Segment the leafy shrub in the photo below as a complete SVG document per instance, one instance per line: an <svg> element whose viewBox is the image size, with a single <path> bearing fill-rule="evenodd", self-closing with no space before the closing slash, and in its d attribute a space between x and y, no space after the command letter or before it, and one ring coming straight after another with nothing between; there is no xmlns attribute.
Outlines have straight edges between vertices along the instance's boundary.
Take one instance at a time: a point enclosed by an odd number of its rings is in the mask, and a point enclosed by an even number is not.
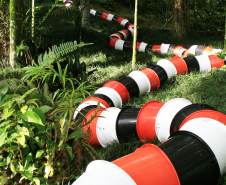
<svg viewBox="0 0 226 185"><path fill-rule="evenodd" d="M65 70L61 70L59 63L58 64L60 74L53 70L42 69L32 80L43 79L46 74L58 76L63 85L63 89L59 89L53 94L49 94L48 97L44 97L37 88L29 89L26 85L21 85L17 87L10 85L1 89L0 94L0 112L1 116L0 123L0 166L1 176L5 176L7 178L1 178L1 183L3 184L11 179L20 183L30 182L33 184L39 185L42 179L49 180L60 183L64 178L71 175L70 166L71 161L76 157L74 153L77 148L72 146L72 143L83 137L82 127L81 123L76 123L73 119L73 114L78 105L89 90L93 89L93 86L89 86L81 85L75 89L73 83L73 79L66 77L67 65ZM73 88L67 89L67 81L71 84ZM14 89L15 93L11 94L9 90L10 88ZM36 68L41 69L38 67L33 67L33 73ZM47 105L48 101L51 102L51 106ZM61 169L67 169L62 172ZM30 77L28 73L26 77Z"/></svg>

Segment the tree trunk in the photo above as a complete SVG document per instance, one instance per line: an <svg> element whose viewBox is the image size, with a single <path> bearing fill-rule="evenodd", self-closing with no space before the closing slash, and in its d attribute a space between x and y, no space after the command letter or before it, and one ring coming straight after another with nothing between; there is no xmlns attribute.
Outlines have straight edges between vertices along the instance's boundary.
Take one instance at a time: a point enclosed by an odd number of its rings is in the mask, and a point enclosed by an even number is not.
<svg viewBox="0 0 226 185"><path fill-rule="evenodd" d="M180 39L181 39L188 34L186 33L190 30L187 30L190 24L190 20L189 19L190 15L189 10L189 0L174 0L174 12L173 29L173 37Z"/></svg>
<svg viewBox="0 0 226 185"><path fill-rule="evenodd" d="M184 0L184 10L185 14L184 12L185 18L185 25L186 33L189 33L190 31L190 0Z"/></svg>
<svg viewBox="0 0 226 185"><path fill-rule="evenodd" d="M16 38L17 40L16 35L16 6L18 2L18 0L10 0L10 64L12 68L15 68L16 62Z"/></svg>
<svg viewBox="0 0 226 185"><path fill-rule="evenodd" d="M84 28L88 30L90 29L90 18L89 20L90 16L90 4L89 0L81 0L81 6L83 7L82 18L82 28Z"/></svg>
<svg viewBox="0 0 226 185"><path fill-rule="evenodd" d="M135 8L134 23L134 31L133 46L133 50L132 63L132 67L135 67L136 59L136 55L137 41L137 10L138 0L135 0Z"/></svg>
<svg viewBox="0 0 226 185"><path fill-rule="evenodd" d="M73 11L74 15L74 20L75 32L74 34L77 41L77 42L81 42L81 12L80 12L78 7L80 6L80 1L74 1L73 3L74 13Z"/></svg>
<svg viewBox="0 0 226 185"><path fill-rule="evenodd" d="M32 39L34 42L35 34L34 28L35 18L35 12L34 14L36 5L36 0L32 0L32 26L31 33Z"/></svg>
<svg viewBox="0 0 226 185"><path fill-rule="evenodd" d="M224 44L224 50L226 50L226 10L225 12L225 31Z"/></svg>
<svg viewBox="0 0 226 185"><path fill-rule="evenodd" d="M24 0L10 0L9 12L10 16L9 20L10 26L9 30L10 32L10 64L12 68L15 68L17 56L16 50L16 46L20 44L21 40L25 39L24 38L23 28L22 23L23 25L23 20Z"/></svg>
<svg viewBox="0 0 226 185"><path fill-rule="evenodd" d="M9 20L8 11L7 9L8 5L6 1L4 0L0 0L0 61L10 62L9 61Z"/></svg>

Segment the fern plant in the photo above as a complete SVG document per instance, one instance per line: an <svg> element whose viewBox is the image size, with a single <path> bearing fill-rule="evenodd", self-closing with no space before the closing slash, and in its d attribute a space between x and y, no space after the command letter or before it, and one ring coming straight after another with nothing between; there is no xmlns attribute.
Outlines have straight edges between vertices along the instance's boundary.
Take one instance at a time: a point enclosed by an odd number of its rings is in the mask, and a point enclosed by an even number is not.
<svg viewBox="0 0 226 185"><path fill-rule="evenodd" d="M16 68L11 68L10 64L6 62L2 61L1 63L0 61L0 87L5 87L9 85L9 84L13 84L15 86L19 84L21 84L21 78L23 77L25 73L19 66L20 65L16 65Z"/></svg>
<svg viewBox="0 0 226 185"><path fill-rule="evenodd" d="M77 44L77 41L73 41L75 42L70 42L64 43L59 46L54 45L51 50L49 47L49 53L45 52L45 54L40 54L38 58L38 65L35 62L34 65L37 66L39 66L43 68L47 66L52 64L54 62L59 62L65 59L59 58L62 57L69 53L74 51L80 47L87 45L89 45L92 43L83 43Z"/></svg>
<svg viewBox="0 0 226 185"><path fill-rule="evenodd" d="M53 11L56 7L59 1L60 0L55 0L54 4L53 4L46 14L42 19L42 20L39 21L38 29L41 25L42 25L49 16Z"/></svg>
<svg viewBox="0 0 226 185"><path fill-rule="evenodd" d="M79 59L77 54L73 60L71 57L67 56L69 53L74 51L78 48L89 44L82 43L78 44L75 40L74 42L69 42L62 44L59 46L53 46L51 50L49 47L49 52L44 54L39 55L37 63L33 62L35 67L31 66L23 68L26 72L22 80L26 80L32 77L32 80L36 78L37 85L42 89L44 88L44 84L48 85L48 89L52 92L56 91L57 89L61 89L65 87L65 85L60 78L62 77L62 70L63 70L67 73L63 74L65 79L66 74L68 78L75 79L77 79L72 81L74 88L78 86L80 82L84 83L87 79L86 66L84 62L80 64ZM71 83L71 81L67 81L67 83ZM58 74L59 75L54 75L54 74ZM72 84L69 84L70 87ZM66 66L68 63L68 67Z"/></svg>

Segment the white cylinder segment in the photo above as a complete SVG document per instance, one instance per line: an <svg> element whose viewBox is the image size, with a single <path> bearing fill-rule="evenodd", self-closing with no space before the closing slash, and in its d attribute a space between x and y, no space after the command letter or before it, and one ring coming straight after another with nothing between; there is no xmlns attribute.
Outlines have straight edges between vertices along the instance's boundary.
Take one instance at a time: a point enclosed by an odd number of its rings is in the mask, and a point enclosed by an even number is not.
<svg viewBox="0 0 226 185"><path fill-rule="evenodd" d="M222 52L222 49L213 49L211 53L212 54L219 53L217 52Z"/></svg>
<svg viewBox="0 0 226 185"><path fill-rule="evenodd" d="M198 56L195 56L199 64L200 72L210 72L211 70L211 65L210 60L208 56L209 55L202 55Z"/></svg>
<svg viewBox="0 0 226 185"><path fill-rule="evenodd" d="M85 172L75 181L71 184L74 185L137 185L134 181L126 172L116 165L110 162L102 160L96 160L91 162L90 162L87 167Z"/></svg>
<svg viewBox="0 0 226 185"><path fill-rule="evenodd" d="M146 46L149 44L142 42L141 41L138 51L141 52L145 52Z"/></svg>
<svg viewBox="0 0 226 185"><path fill-rule="evenodd" d="M120 24L123 26L125 26L126 23L129 22L127 19L123 19Z"/></svg>
<svg viewBox="0 0 226 185"><path fill-rule="evenodd" d="M111 14L108 14L107 19L107 20L112 21L113 17L115 16Z"/></svg>
<svg viewBox="0 0 226 185"><path fill-rule="evenodd" d="M192 45L189 49L189 53L195 55L196 54L195 51L197 49L198 45Z"/></svg>
<svg viewBox="0 0 226 185"><path fill-rule="evenodd" d="M173 63L168 60L164 59L160 59L157 63L157 65L161 66L166 71L168 78L169 79L170 79L177 75L177 71L174 65L173 64Z"/></svg>
<svg viewBox="0 0 226 185"><path fill-rule="evenodd" d="M129 75L130 77L134 79L138 86L140 95L147 94L145 93L150 92L151 86L150 87L150 82L146 75L140 71L132 71Z"/></svg>
<svg viewBox="0 0 226 185"><path fill-rule="evenodd" d="M155 124L156 132L157 137L160 142L164 142L165 141L169 138L170 134L170 129L171 123L174 117L180 110L186 106L191 104L192 103L188 100L183 98L176 98L167 102L162 106L157 115Z"/></svg>
<svg viewBox="0 0 226 185"><path fill-rule="evenodd" d="M94 15L95 17L96 11L93 9L91 9L90 12L90 14Z"/></svg>
<svg viewBox="0 0 226 185"><path fill-rule="evenodd" d="M166 44L162 43L160 49L161 54L166 54L168 51L170 44Z"/></svg>
<svg viewBox="0 0 226 185"><path fill-rule="evenodd" d="M118 92L111 88L107 87L102 87L98 89L93 93L96 94L101 94L105 95L111 99L114 105L114 106L119 108L122 107L122 100L119 94L118 93Z"/></svg>
<svg viewBox="0 0 226 185"><path fill-rule="evenodd" d="M135 36L134 35L134 29L133 28L129 28L130 31L132 36L131 37Z"/></svg>
<svg viewBox="0 0 226 185"><path fill-rule="evenodd" d="M123 46L125 41L120 39L118 39L115 44L115 49L118 50L123 51Z"/></svg>
<svg viewBox="0 0 226 185"><path fill-rule="evenodd" d="M121 110L121 109L115 107L111 107L106 109L100 114L100 116L97 122L96 131L98 140L100 143L102 147L107 147L107 145L113 142L118 142L118 140L116 130L116 122L118 115Z"/></svg>

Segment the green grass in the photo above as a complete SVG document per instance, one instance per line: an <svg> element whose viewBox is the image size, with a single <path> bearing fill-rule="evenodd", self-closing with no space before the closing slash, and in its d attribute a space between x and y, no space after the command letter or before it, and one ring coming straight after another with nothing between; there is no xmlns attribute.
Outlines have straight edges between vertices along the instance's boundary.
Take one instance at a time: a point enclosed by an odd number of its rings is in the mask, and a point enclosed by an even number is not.
<svg viewBox="0 0 226 185"><path fill-rule="evenodd" d="M124 52L115 50L108 45L108 36L124 28L117 23L118 22L104 20L98 17L90 16L91 27L90 31L82 31L82 38L85 43L94 43L92 45L81 48L80 53L80 62L84 61L87 66L87 71L91 71L97 69L93 74L89 76L89 83L96 85L97 87L101 87L106 82L112 80L116 80L122 75L128 75L131 71L135 70L139 70L151 64L155 64L161 59L169 59L174 56L171 54L162 55L154 53L137 53L137 60L135 69L131 67L132 52ZM124 105L123 107L130 105L141 107L150 100L157 100L165 103L171 99L180 97L188 99L193 103L204 103L209 105L226 115L226 68L221 69L214 69L211 73L206 73L193 72L189 74L179 75L168 81L158 89L138 98L134 98ZM148 19L144 17L138 16L138 25L142 31L138 38L138 42L142 41L151 44L155 44L168 43L181 45L188 48L192 45L199 44L203 44L208 45L214 48L223 48L223 34L220 32L191 32L187 37L180 41L172 38L170 30L170 25L163 30L159 29L165 22L153 19ZM73 36L73 22L67 14L60 21L58 16L52 20L59 20L58 23L51 21L52 25L60 29L56 36L51 29L46 30L46 35L44 35L46 39L46 43L56 44L67 41L72 41L74 37ZM134 151L138 147L142 146L144 143L133 138L131 138L131 142L118 144L114 143L106 148L96 148L95 150L106 160L112 161ZM132 23L133 21L133 10L120 6L115 11L110 11L106 10L97 3L90 7L103 12L103 11L116 15L121 16L127 19ZM85 158L84 169L79 173L81 173L85 170L85 166L94 158ZM72 182L81 174L77 173L69 180ZM222 177L221 185L226 184L226 177ZM94 156L98 159L100 158L96 155ZM158 144L157 140L154 144ZM132 41L131 39L127 41Z"/></svg>

